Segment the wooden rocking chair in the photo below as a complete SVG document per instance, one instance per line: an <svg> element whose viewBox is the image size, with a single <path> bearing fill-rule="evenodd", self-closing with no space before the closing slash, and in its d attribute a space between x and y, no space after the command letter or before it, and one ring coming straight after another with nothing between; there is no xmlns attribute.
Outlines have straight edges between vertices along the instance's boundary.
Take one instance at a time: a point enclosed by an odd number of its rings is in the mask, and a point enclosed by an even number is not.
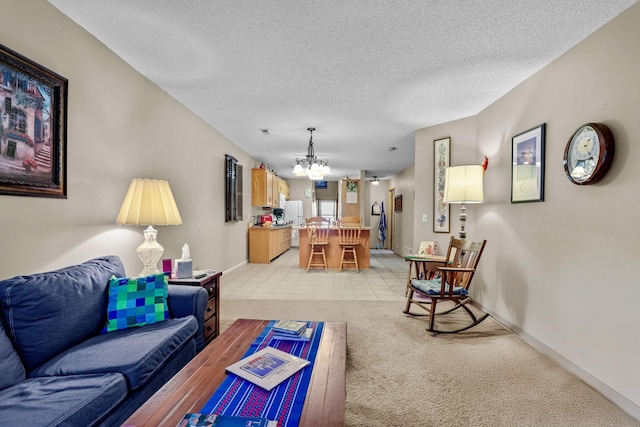
<svg viewBox="0 0 640 427"><path fill-rule="evenodd" d="M409 286L406 305L403 312L410 315L418 316L426 314L416 314L410 312L411 304L415 304L429 313L429 324L427 330L433 333L454 333L466 330L485 320L489 315L485 312L479 317L466 305L472 301L468 294L469 288L476 269L485 246L486 240L479 242L471 242L451 237L446 257L446 266L438 267L439 276L429 280L412 279ZM435 328L435 317L453 312L462 307L471 318L470 323L461 328L453 330L439 330ZM452 302L454 306L438 313L435 308L439 302L447 300Z"/></svg>

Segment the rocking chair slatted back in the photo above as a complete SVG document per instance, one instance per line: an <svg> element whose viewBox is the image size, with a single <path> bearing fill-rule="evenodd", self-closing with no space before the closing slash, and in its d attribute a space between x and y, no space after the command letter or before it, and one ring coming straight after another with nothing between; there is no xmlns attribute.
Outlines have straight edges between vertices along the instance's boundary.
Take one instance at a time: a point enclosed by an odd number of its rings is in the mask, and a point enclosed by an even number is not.
<svg viewBox="0 0 640 427"><path fill-rule="evenodd" d="M446 276L446 281L450 286L442 286L442 296L452 293L454 288L461 287L468 291L470 285L485 245L486 241L476 242L472 242L452 237L450 241L448 252L446 257L449 261L446 267L440 267L439 270Z"/></svg>

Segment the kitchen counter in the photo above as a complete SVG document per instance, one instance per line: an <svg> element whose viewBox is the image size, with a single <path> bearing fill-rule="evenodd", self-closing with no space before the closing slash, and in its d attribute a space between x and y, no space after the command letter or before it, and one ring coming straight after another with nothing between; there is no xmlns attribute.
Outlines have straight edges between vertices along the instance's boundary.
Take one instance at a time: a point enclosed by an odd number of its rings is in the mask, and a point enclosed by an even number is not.
<svg viewBox="0 0 640 427"><path fill-rule="evenodd" d="M377 229L377 227L362 226L361 229L363 230L367 230L369 231L375 228ZM292 225L292 228L298 230L302 229L306 229L306 227L304 226L298 226ZM336 226L330 226L329 229L332 230L338 230L338 227Z"/></svg>
<svg viewBox="0 0 640 427"><path fill-rule="evenodd" d="M291 241L292 225L273 225L269 227L255 226L249 227L249 263L259 263L268 264L273 259L285 252L291 247Z"/></svg>
<svg viewBox="0 0 640 427"><path fill-rule="evenodd" d="M338 227L330 227L329 238L329 243L325 248L327 267L330 269L339 269L342 255L342 250L339 244ZM356 249L358 260L359 269L370 269L370 231L373 227L362 227L360 238L360 244ZM299 264L300 268L307 268L308 263L311 250L309 245L306 227L296 227L299 231L300 246L299 253ZM351 268L355 269L355 265L346 265L345 269Z"/></svg>

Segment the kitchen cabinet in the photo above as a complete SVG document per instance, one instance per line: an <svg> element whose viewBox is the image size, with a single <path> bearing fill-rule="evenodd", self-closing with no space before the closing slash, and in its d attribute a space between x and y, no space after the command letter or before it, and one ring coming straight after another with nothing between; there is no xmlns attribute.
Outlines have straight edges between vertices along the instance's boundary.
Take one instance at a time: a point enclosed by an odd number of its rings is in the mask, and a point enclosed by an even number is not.
<svg viewBox="0 0 640 427"><path fill-rule="evenodd" d="M292 226L283 226L263 227L255 226L249 228L249 261L252 263L259 263L268 264L273 259L290 249L291 245L291 240Z"/></svg>
<svg viewBox="0 0 640 427"><path fill-rule="evenodd" d="M278 207L279 203L279 195L283 193L288 200L289 197L289 188L286 181L276 176L273 172L266 169L254 168L252 171L252 206L269 207Z"/></svg>
<svg viewBox="0 0 640 427"><path fill-rule="evenodd" d="M286 200L289 200L290 198L289 186L288 186L287 182L280 178L278 178L278 193L286 195L285 196Z"/></svg>

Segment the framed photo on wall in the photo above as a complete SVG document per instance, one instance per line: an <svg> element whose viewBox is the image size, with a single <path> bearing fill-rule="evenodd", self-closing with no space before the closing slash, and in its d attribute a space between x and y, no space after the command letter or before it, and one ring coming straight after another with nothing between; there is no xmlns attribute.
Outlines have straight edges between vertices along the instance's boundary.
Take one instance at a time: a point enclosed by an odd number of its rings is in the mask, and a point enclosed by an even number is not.
<svg viewBox="0 0 640 427"><path fill-rule="evenodd" d="M397 195L399 196L395 196L394 203L394 211L397 212L402 212L402 195Z"/></svg>
<svg viewBox="0 0 640 427"><path fill-rule="evenodd" d="M446 170L450 165L451 137L445 137L434 141L434 181L433 196L434 210L433 231L437 233L450 233L450 205L444 202L445 176Z"/></svg>
<svg viewBox="0 0 640 427"><path fill-rule="evenodd" d="M66 198L66 155L67 79L45 68L0 44L0 194L26 196Z"/></svg>
<svg viewBox="0 0 640 427"><path fill-rule="evenodd" d="M512 165L511 188L511 203L530 202L544 201L544 171L545 125L544 123L539 126L517 135L512 138Z"/></svg>
<svg viewBox="0 0 640 427"><path fill-rule="evenodd" d="M382 215L381 214L381 209L377 202L374 202L371 208L371 215L376 216Z"/></svg>

